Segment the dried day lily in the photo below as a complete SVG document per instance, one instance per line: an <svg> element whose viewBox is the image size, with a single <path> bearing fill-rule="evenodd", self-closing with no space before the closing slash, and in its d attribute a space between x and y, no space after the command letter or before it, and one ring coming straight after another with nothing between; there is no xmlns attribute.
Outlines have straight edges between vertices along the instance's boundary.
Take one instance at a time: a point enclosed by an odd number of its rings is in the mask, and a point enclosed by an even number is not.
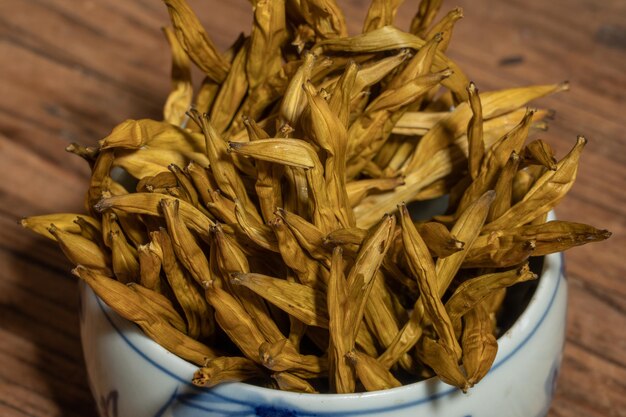
<svg viewBox="0 0 626 417"><path fill-rule="evenodd" d="M260 367L254 362L248 359L241 357L220 357L208 360L205 364L195 372L192 381L194 385L202 387L212 387L224 382L238 382L247 380L252 378L261 377L264 375Z"/></svg>
<svg viewBox="0 0 626 417"><path fill-rule="evenodd" d="M329 268L329 252L322 246L324 241L324 235L319 228L297 215L288 211L278 208L275 214L284 221L302 248L306 250L311 257L322 262Z"/></svg>
<svg viewBox="0 0 626 417"><path fill-rule="evenodd" d="M50 239L56 240L49 230L48 230L53 223L58 230L62 230L70 233L77 234L81 234L81 226L74 221L79 217L90 224L98 230L101 230L101 226L99 221L89 216L69 213L61 213L55 214L26 217L18 222L24 227L29 229L34 232Z"/></svg>
<svg viewBox="0 0 626 417"><path fill-rule="evenodd" d="M553 171L557 169L557 162L552 149L548 143L542 140L538 139L527 144L524 149L523 156L525 162L528 163L541 165Z"/></svg>
<svg viewBox="0 0 626 417"><path fill-rule="evenodd" d="M287 371L303 378L316 378L328 371L328 362L326 358L313 355L304 355L297 352L288 339L282 339L275 342L262 344L259 348L259 356L262 364L268 369L275 371Z"/></svg>
<svg viewBox="0 0 626 417"><path fill-rule="evenodd" d="M164 32L171 49L172 57L172 89L164 106L164 119L174 125L182 125L185 119L185 113L191 105L193 97L193 88L191 78L190 60L177 38L174 32L171 28L165 28Z"/></svg>
<svg viewBox="0 0 626 417"><path fill-rule="evenodd" d="M162 317L175 328L183 333L187 333L187 328L185 322L175 309L174 307L168 298L139 284L133 283L129 283L128 286L137 293L141 295L143 299L158 315Z"/></svg>
<svg viewBox="0 0 626 417"><path fill-rule="evenodd" d="M176 299L176 303L180 306L185 316L188 328L188 334L197 339L200 335L209 336L214 332L215 328L211 307L207 303L200 288L194 285L193 279L183 268L182 264L176 257L172 240L169 235L165 230L161 230L153 235L161 250L161 264L167 281Z"/></svg>
<svg viewBox="0 0 626 417"><path fill-rule="evenodd" d="M456 339L451 321L440 298L439 279L428 248L414 226L407 209L404 204L399 210L402 228L402 236L407 258L411 271L417 280L421 299L426 313L432 322L436 332L441 341L441 346L448 350L448 354L460 356L461 350Z"/></svg>
<svg viewBox="0 0 626 417"><path fill-rule="evenodd" d="M481 275L463 282L454 292L445 305L451 321L457 324L456 321L486 298L498 290L504 288L508 287L520 282L536 279L537 275L530 271L528 264L524 264L522 267L502 272L492 273Z"/></svg>
<svg viewBox="0 0 626 417"><path fill-rule="evenodd" d="M278 217L270 222L270 226L273 230L277 238L279 251L285 264L293 270L301 284L314 288L319 286L320 265L308 256L300 245L292 232L285 224L282 218Z"/></svg>
<svg viewBox="0 0 626 417"><path fill-rule="evenodd" d="M577 142L568 155L561 160L557 165L556 170L547 172L538 179L532 187L525 195L523 199L508 210L497 219L486 225L485 231L495 230L502 225L508 223L509 227L513 226L520 226L551 210L564 196L571 187L576 177L579 160L582 150L588 141L583 137L579 136Z"/></svg>
<svg viewBox="0 0 626 417"><path fill-rule="evenodd" d="M55 224L50 224L48 231L58 243L62 250L69 260L76 265L83 265L87 267L99 270L106 274L110 274L111 262L110 255L105 252L95 243L79 235L64 231L56 227Z"/></svg>
<svg viewBox="0 0 626 417"><path fill-rule="evenodd" d="M275 322L271 319L269 310L263 299L247 288L243 287L230 287L226 284L225 288L230 290L250 317L255 323L255 325L267 340L273 341L281 339L283 337ZM219 224L211 230L214 237L214 243L217 249L217 255L218 265L223 277L226 282L231 274L242 273L249 273L249 263L246 257L238 243L224 233ZM211 292L207 289L207 294Z"/></svg>
<svg viewBox="0 0 626 417"><path fill-rule="evenodd" d="M467 377L468 384L472 386L482 379L488 372L495 359L497 351L497 344L496 339L491 330L491 322L488 314L482 305L478 305L463 316L464 325L462 341L463 349L463 363Z"/></svg>
<svg viewBox="0 0 626 417"><path fill-rule="evenodd" d="M471 385L464 374L456 359L448 354L448 351L439 343L429 337L425 336L420 341L418 348L418 354L425 364L432 368L441 380L460 389L465 393L471 386Z"/></svg>
<svg viewBox="0 0 626 417"><path fill-rule="evenodd" d="M192 10L184 0L164 0L171 18L176 36L192 61L210 77L214 82L222 82L226 76L229 70L229 65L220 55L215 46L206 33Z"/></svg>
<svg viewBox="0 0 626 417"><path fill-rule="evenodd" d="M379 364L375 357L373 358L364 353L356 351L351 351L346 354L347 358L353 365L359 379L363 384L367 391L373 391L387 389L401 386L401 383L394 377L392 373Z"/></svg>
<svg viewBox="0 0 626 417"><path fill-rule="evenodd" d="M235 274L230 282L236 285L242 285L250 289L269 302L306 324L311 326L328 327L328 314L326 310L323 293L308 286L276 278L266 276L259 274L247 273L249 274Z"/></svg>
<svg viewBox="0 0 626 417"><path fill-rule="evenodd" d="M378 271L373 279L372 288L365 309L364 318L367 326L376 340L382 347L386 347L392 342L400 327L399 323L405 319L404 308L397 300L397 296L390 291L383 281L383 275ZM411 368L411 359L405 356L402 360L402 365Z"/></svg>
<svg viewBox="0 0 626 417"><path fill-rule="evenodd" d="M98 202L95 206L96 210L102 212L109 210L138 215L143 214L153 216L160 216L160 205L162 200L176 200L175 198L165 195L149 193L134 193L121 196L115 196L106 198ZM208 229L214 225L214 222L208 217L188 203L180 200L179 205L180 214L185 220L187 225L201 236L208 239L209 234Z"/></svg>
<svg viewBox="0 0 626 417"><path fill-rule="evenodd" d="M218 356L218 351L207 346L195 340L171 326L166 320L160 317L150 305L143 302L141 296L124 284L79 265L72 272L88 284L100 298L119 315L139 325L143 331L171 352L198 365L204 363L205 359Z"/></svg>
<svg viewBox="0 0 626 417"><path fill-rule="evenodd" d="M108 244L111 250L112 256L112 268L116 276L121 282L126 283L134 282L138 281L139 275L139 263L137 257L137 252L135 248L129 244L121 228L115 221L111 223L111 229L108 236Z"/></svg>
<svg viewBox="0 0 626 417"><path fill-rule="evenodd" d="M343 252L339 246L333 251L327 296L327 302L329 314L329 327L330 339L328 348L329 360L329 381L332 389L338 393L354 392L356 383L355 374L346 357L351 348L352 329L346 319L351 302L348 298L348 289L346 279L343 272Z"/></svg>
<svg viewBox="0 0 626 417"><path fill-rule="evenodd" d="M297 392L304 393L317 393L318 391L309 383L305 380L296 376L291 373L287 372L275 372L271 376L276 382L281 390Z"/></svg>
<svg viewBox="0 0 626 417"><path fill-rule="evenodd" d="M470 106L473 114L467 130L469 154L468 157L469 169L472 179L476 179L483 157L485 151L484 147L483 132L483 127L482 108L478 92L474 83L470 83L468 89Z"/></svg>
<svg viewBox="0 0 626 417"><path fill-rule="evenodd" d="M164 0L172 26L164 30L172 55L171 89L163 110L163 120L125 120L94 146L68 145L67 150L87 161L91 171L85 202L88 215L67 213L26 217L19 223L56 243L75 266L74 272L109 306L171 352L199 366L191 382L204 388L231 381L248 381L300 393L389 389L433 374L464 391L480 381L490 369L496 354L500 310L506 311L509 287L538 277L527 260L610 237L610 232L570 221L547 221L547 214L572 188L585 140L581 136L571 151L559 160L548 142L533 135L546 129L551 110L526 108L531 101L570 88L566 83L481 91L445 53L462 12L458 7L437 19L441 0L421 0L408 32L395 27L401 0L371 2L360 34L348 36L344 15L335 0L252 0L253 29L220 52L186 0ZM413 220L405 203L447 196L447 211L431 219ZM195 90L191 78L194 66L205 74Z"/></svg>
<svg viewBox="0 0 626 417"><path fill-rule="evenodd" d="M258 350L261 345L267 341L245 309L241 306L240 302L226 291L219 288L211 282L206 282L205 297L215 309L215 318L220 327L237 346L246 357L255 362L259 363Z"/></svg>

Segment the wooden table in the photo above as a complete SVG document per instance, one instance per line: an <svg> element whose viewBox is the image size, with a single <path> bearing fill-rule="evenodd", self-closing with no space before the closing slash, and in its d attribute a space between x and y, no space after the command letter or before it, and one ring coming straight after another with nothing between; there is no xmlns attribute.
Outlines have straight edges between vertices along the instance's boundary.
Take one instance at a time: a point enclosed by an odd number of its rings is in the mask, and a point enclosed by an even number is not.
<svg viewBox="0 0 626 417"><path fill-rule="evenodd" d="M78 332L76 280L69 274L70 266L53 243L21 230L15 221L23 216L52 212L81 211L88 172L87 164L63 150L72 141L92 145L125 118L161 118L161 107L169 88L169 52L159 28L168 24L165 8L159 0L0 0L0 415L5 417L42 416L96 416L95 407L87 386ZM567 338L563 366L550 416L626 416L626 235L626 120L624 113L626 90L626 3L622 0L510 0L460 0L445 7L464 6L466 18L457 25L450 53L482 90L570 80L571 90L540 102L558 112L549 131L543 134L562 156L580 132L590 138L575 187L557 211L561 219L582 220L615 233L609 241L572 250L566 255L570 293ZM193 0L193 4L217 44L224 49L241 30L248 30L251 14L247 1ZM365 0L342 1L353 33L359 30L367 5ZM405 28L418 2L407 1L397 22Z"/></svg>

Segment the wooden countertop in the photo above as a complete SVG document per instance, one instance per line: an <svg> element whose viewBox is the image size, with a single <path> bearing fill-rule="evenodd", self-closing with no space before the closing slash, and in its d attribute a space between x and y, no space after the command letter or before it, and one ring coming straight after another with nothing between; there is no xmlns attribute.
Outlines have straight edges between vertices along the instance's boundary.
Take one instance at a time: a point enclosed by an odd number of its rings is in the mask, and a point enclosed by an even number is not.
<svg viewBox="0 0 626 417"><path fill-rule="evenodd" d="M159 0L114 1L104 0L0 0L0 416L96 416L95 407L87 385L78 331L76 281L69 273L70 266L53 243L22 230L15 222L19 217L52 212L81 211L88 172L87 164L63 151L71 141L90 145L106 135L114 125L127 118L159 117L169 86L169 52L159 28L168 24L165 8ZM545 136L562 156L580 132L589 138L576 184L557 212L562 219L579 220L613 231L611 240L571 250L566 255L570 294L566 349L556 395L550 415L583 417L626 416L626 140L626 3L622 0L510 0L458 0L443 7L464 6L465 18L456 27L450 54L482 90L570 80L572 89L541 102L558 113ZM246 0L223 2L216 0L194 0L190 1L220 48L229 44L239 31L248 29L251 13ZM363 0L342 1L353 33L359 29L368 4ZM406 26L418 1L406 1L398 23Z"/></svg>

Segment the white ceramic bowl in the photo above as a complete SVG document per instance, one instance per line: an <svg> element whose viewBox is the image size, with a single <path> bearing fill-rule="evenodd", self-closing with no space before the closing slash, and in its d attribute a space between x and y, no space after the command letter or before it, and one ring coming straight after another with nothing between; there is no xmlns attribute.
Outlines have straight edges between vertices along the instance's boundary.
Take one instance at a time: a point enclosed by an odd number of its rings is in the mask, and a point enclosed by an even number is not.
<svg viewBox="0 0 626 417"><path fill-rule="evenodd" d="M85 285L81 285L81 336L90 383L101 417L207 417L211 416L308 417L371 416L426 417L544 417L548 411L561 359L564 339L567 291L561 253L545 256L543 270L536 289L527 307L510 329L498 340L499 348L494 365L486 377L466 394L434 378L386 391L350 394L302 394L279 391L241 383L223 384L212 389L197 388L190 383L195 366L170 353L149 339L134 325L115 314Z"/></svg>

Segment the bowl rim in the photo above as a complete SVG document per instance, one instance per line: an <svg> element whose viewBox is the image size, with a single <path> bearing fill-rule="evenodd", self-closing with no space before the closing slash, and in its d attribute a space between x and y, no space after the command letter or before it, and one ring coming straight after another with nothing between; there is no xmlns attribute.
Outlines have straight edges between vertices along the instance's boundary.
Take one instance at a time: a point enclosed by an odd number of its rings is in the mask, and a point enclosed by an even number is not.
<svg viewBox="0 0 626 417"><path fill-rule="evenodd" d="M87 285L83 284L80 296L93 295L99 307L95 312L103 315L115 331L131 349L151 365L186 387L200 393L208 393L220 399L249 406L256 406L256 401L248 402L240 398L265 398L270 397L292 403L304 400L312 404L321 402L329 406L336 405L336 401L378 399L382 396L404 398L397 403L380 409L386 411L414 406L450 395L461 390L444 383L436 377L386 390L343 394L329 393L300 393L277 390L241 382L224 383L211 388L197 387L191 383L191 376L199 367L175 355L159 345L147 336L135 325L119 316L104 303ZM496 370L516 355L533 336L551 311L562 280L564 264L562 252L544 256L543 268L538 280L538 284L527 306L510 328L498 340L498 352L490 373ZM351 413L357 415L362 411L360 406ZM411 401L406 402L408 392ZM369 406L368 411L377 409ZM231 395L237 393L236 398Z"/></svg>

